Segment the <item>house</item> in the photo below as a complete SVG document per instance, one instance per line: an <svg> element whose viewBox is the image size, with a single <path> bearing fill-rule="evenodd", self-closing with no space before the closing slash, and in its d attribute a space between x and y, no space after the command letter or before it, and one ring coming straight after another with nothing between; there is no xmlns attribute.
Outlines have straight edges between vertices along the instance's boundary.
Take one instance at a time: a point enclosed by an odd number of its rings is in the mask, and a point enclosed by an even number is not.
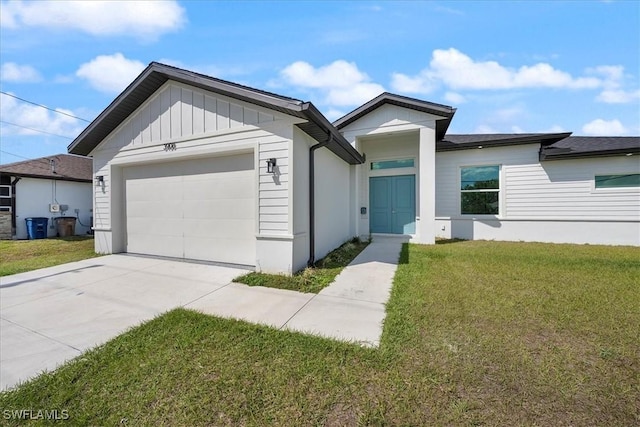
<svg viewBox="0 0 640 427"><path fill-rule="evenodd" d="M48 219L47 237L55 237L57 233L55 218L63 216L76 217L75 234L86 235L91 229L92 203L92 158L67 154L59 154L25 161L0 165L0 214L3 220L0 226L4 238L24 239L28 237L25 219L31 217L43 217Z"/></svg>
<svg viewBox="0 0 640 427"><path fill-rule="evenodd" d="M69 152L94 157L94 222L96 250L101 253L127 252L256 266L258 271L291 273L313 263L349 238L379 233L406 234L416 243L432 244L437 237L455 238L640 245L640 138L572 138L569 133L502 135L447 135L456 108L387 93L382 94L332 124L310 103L153 62L69 145Z"/></svg>

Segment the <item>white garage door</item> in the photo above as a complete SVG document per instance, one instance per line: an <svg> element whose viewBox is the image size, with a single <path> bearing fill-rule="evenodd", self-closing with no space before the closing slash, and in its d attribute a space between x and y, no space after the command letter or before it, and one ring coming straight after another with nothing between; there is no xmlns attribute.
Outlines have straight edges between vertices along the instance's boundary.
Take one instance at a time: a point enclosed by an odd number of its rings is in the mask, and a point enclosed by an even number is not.
<svg viewBox="0 0 640 427"><path fill-rule="evenodd" d="M163 256L251 265L255 265L255 191L254 158L252 153L239 155L128 167L124 169L126 210L127 252Z"/></svg>

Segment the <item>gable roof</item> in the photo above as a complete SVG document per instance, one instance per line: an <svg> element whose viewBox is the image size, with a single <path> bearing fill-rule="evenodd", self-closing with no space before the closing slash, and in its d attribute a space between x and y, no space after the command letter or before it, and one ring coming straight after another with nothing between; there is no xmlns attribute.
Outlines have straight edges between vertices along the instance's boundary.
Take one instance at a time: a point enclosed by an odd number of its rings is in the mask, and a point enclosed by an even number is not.
<svg viewBox="0 0 640 427"><path fill-rule="evenodd" d="M567 159L574 158L602 156L631 155L640 153L640 136L624 137L601 136L601 137L572 136L540 149L540 160Z"/></svg>
<svg viewBox="0 0 640 427"><path fill-rule="evenodd" d="M87 155L121 123L141 105L167 81L171 80L230 97L306 120L306 122L296 125L319 143L331 138L327 147L337 155L350 164L363 163L364 159L329 122L312 103L299 100L252 88L198 73L159 63L153 61L113 102L69 145L68 151L74 154Z"/></svg>
<svg viewBox="0 0 640 427"><path fill-rule="evenodd" d="M388 104L406 108L442 117L444 119L436 121L436 140L440 140L444 137L454 115L456 111L456 108L399 95L385 92L349 113L333 122L333 124L336 128L341 129L354 122L360 118L383 105Z"/></svg>
<svg viewBox="0 0 640 427"><path fill-rule="evenodd" d="M88 157L65 154L56 155L18 162L2 165L0 165L0 174L13 176L37 178L60 180L86 182L92 182L92 159Z"/></svg>

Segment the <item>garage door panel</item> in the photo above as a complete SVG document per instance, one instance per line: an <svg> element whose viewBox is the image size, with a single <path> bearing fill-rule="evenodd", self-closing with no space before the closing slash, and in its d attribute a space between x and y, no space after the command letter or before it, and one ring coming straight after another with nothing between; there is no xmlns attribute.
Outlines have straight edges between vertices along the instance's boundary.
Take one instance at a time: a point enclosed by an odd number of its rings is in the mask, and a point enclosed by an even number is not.
<svg viewBox="0 0 640 427"><path fill-rule="evenodd" d="M225 239L241 239L247 236L254 240L255 230L253 222L233 219L219 220L197 219L188 219L183 222L184 226L183 233L185 236L199 236L214 239L220 238Z"/></svg>
<svg viewBox="0 0 640 427"><path fill-rule="evenodd" d="M253 154L231 156L140 166L124 169L126 184L127 252L253 265L255 261L255 179Z"/></svg>
<svg viewBox="0 0 640 427"><path fill-rule="evenodd" d="M212 245L210 239L199 237L185 237L184 242L185 254L184 258L200 260L215 260L219 262L252 265L255 263L255 239L217 239L218 244Z"/></svg>
<svg viewBox="0 0 640 427"><path fill-rule="evenodd" d="M183 217L182 206L174 201L170 203L163 201L129 201L127 207L127 216L130 218L146 218L169 219L179 219Z"/></svg>
<svg viewBox="0 0 640 427"><path fill-rule="evenodd" d="M183 217L186 219L235 219L250 220L253 224L255 205L253 199L221 199L219 200L187 201L183 202L184 213Z"/></svg>
<svg viewBox="0 0 640 427"><path fill-rule="evenodd" d="M183 236L149 235L151 234L137 235L135 233L129 235L129 242L127 251L131 253L183 258Z"/></svg>

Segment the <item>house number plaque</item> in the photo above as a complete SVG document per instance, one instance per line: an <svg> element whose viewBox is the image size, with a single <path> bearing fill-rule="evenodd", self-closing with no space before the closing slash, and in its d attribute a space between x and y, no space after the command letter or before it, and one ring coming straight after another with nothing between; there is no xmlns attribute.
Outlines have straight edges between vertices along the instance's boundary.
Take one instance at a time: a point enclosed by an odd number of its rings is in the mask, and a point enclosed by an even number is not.
<svg viewBox="0 0 640 427"><path fill-rule="evenodd" d="M176 144L174 143L165 143L164 146L164 151L175 151L176 149Z"/></svg>

